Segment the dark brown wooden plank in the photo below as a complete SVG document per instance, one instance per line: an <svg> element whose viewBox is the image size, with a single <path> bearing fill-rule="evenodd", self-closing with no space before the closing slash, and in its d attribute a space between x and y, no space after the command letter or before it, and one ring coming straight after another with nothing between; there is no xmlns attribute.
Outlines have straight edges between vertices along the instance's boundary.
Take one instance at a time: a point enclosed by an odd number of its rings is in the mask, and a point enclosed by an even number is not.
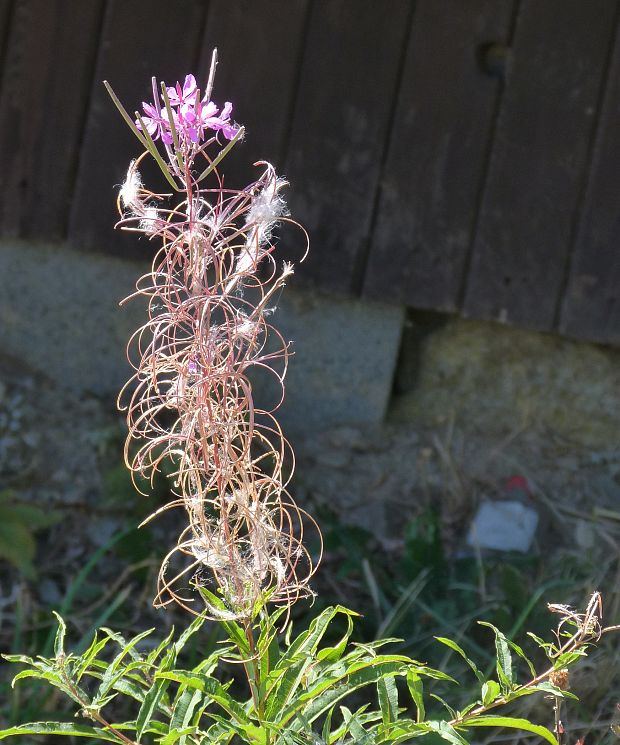
<svg viewBox="0 0 620 745"><path fill-rule="evenodd" d="M479 63L482 45L507 42L514 0L419 0L416 6L388 155L381 181L381 193L375 229L365 276L364 295L401 302L415 307L448 310L456 310L471 234L500 82L497 78L483 72Z"/></svg>
<svg viewBox="0 0 620 745"><path fill-rule="evenodd" d="M140 152L139 144L119 115L100 81L108 79L118 96L130 112L141 108L141 102L152 100L151 75L172 85L194 69L196 64L207 4L202 0L175 0L173 13L170 0L151 0L147 3L108 0L81 158L71 216L69 239L76 248L101 250L111 254L138 257L151 256L153 248L145 239L138 240L135 234L114 233L112 229L116 219L114 186L123 182L129 161ZM164 188L165 182L161 176L155 188Z"/></svg>
<svg viewBox="0 0 620 745"><path fill-rule="evenodd" d="M4 67L0 105L0 160L3 165L0 174L0 218L3 234L45 239L61 239L66 228L72 182L77 160L79 142L93 70L102 5L100 0L77 4L71 0L18 0L14 11Z"/></svg>
<svg viewBox="0 0 620 745"><path fill-rule="evenodd" d="M229 100L234 103L233 117L246 128L246 138L227 159L223 171L227 183L233 187L243 186L252 178L256 177L252 164L258 160L267 160L280 168L288 129L303 38L304 24L307 14L308 0L237 0L233 3L213 2L209 10L199 69L204 72L209 68L212 48L218 47L218 64L214 94L217 103Z"/></svg>
<svg viewBox="0 0 620 745"><path fill-rule="evenodd" d="M562 284L576 209L583 185L599 94L613 29L616 0L523 0L516 28L512 63L499 120L467 284L464 312L471 316L496 319L541 330L552 329Z"/></svg>
<svg viewBox="0 0 620 745"><path fill-rule="evenodd" d="M407 31L410 3L406 0L391 0L388 13L383 3L367 0L317 0L312 6L285 172L292 184L291 207L293 215L303 223L310 233L312 248L307 262L299 270L300 275L326 289L351 293L355 281L356 263L368 236L377 186L379 170Z"/></svg>
<svg viewBox="0 0 620 745"><path fill-rule="evenodd" d="M15 0L0 0L0 64L4 70L5 60L5 56L6 46L9 38L10 28Z"/></svg>
<svg viewBox="0 0 620 745"><path fill-rule="evenodd" d="M620 209L618 196L620 192L620 54L620 28L616 39L605 98L599 122L591 174L577 233L574 253L560 320L560 332L570 335L604 343L620 344Z"/></svg>

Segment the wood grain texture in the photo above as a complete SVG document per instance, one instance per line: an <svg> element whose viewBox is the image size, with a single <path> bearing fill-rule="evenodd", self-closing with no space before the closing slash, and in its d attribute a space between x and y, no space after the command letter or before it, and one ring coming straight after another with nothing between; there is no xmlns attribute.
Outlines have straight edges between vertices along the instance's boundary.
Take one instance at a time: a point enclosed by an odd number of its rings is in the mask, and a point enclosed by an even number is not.
<svg viewBox="0 0 620 745"><path fill-rule="evenodd" d="M141 152L140 146L111 101L101 82L106 78L130 113L141 108L141 102L152 100L151 76L171 84L193 71L197 61L207 3L203 0L175 0L173 13L169 0L150 0L148 4L118 0L108 0L96 68L95 78L70 219L69 239L75 248L101 250L109 254L145 258L152 254L153 248L143 237L140 241L134 234L113 233L113 226L118 218L115 207L115 186L123 182L130 160ZM145 179L165 190L165 179L153 168L153 182L145 168Z"/></svg>
<svg viewBox="0 0 620 745"><path fill-rule="evenodd" d="M309 0L237 0L233 3L214 3L210 6L199 68L204 76L209 67L212 49L217 46L219 59L214 96L218 104L225 99L234 102L234 118L246 128L246 137L226 159L223 169L227 184L234 188L243 186L257 176L252 164L259 160L269 160L278 169L282 167L283 152L290 123L290 112L294 99L305 23Z"/></svg>
<svg viewBox="0 0 620 745"><path fill-rule="evenodd" d="M298 270L301 277L326 289L346 293L353 293L358 261L368 239L380 168L407 29L410 5L407 0L391 0L388 13L383 4L367 0L316 0L312 5L286 165L286 174L291 180L291 211L309 231L312 248L308 261Z"/></svg>
<svg viewBox="0 0 620 745"><path fill-rule="evenodd" d="M365 274L364 292L368 297L386 298L420 308L456 310L459 300L459 292L472 232L499 87L498 79L483 72L478 61L484 44L507 42L514 0L420 0L416 6L387 160L381 180L381 193L372 244Z"/></svg>
<svg viewBox="0 0 620 745"><path fill-rule="evenodd" d="M0 171L0 220L3 234L27 238L64 239L72 184L78 156L86 103L91 85L102 3L98 0L77 4L69 0L16 0L3 68L2 93L0 103L0 160L3 165Z"/></svg>
<svg viewBox="0 0 620 745"><path fill-rule="evenodd" d="M467 284L464 311L469 316L495 319L546 331L552 328L562 286L571 237L587 165L598 100L611 38L616 0L544 0L523 0L515 34L513 56L498 124Z"/></svg>
<svg viewBox="0 0 620 745"><path fill-rule="evenodd" d="M606 93L599 123L592 168L576 238L574 252L560 319L559 330L568 335L615 345L620 345L620 137L620 28L617 33Z"/></svg>

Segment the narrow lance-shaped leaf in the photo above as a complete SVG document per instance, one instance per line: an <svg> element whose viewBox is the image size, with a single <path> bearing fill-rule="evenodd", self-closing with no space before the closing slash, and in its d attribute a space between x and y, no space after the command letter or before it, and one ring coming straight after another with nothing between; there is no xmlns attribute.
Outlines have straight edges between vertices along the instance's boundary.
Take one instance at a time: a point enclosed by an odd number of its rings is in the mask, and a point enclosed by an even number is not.
<svg viewBox="0 0 620 745"><path fill-rule="evenodd" d="M475 663L471 660L461 646L451 639L443 637L435 637L435 639L459 654L465 661L474 673L481 684L485 681L483 673L478 668Z"/></svg>
<svg viewBox="0 0 620 745"><path fill-rule="evenodd" d="M135 114L136 120L140 122L140 125L144 133L146 144L146 148L154 159L162 172L166 179L175 191L179 191L179 188L171 175L169 170L162 158L150 134L147 129L142 117L136 110Z"/></svg>
<svg viewBox="0 0 620 745"><path fill-rule="evenodd" d="M66 634L66 625L62 617L55 611L52 612L58 621L58 628L55 636L54 645L54 654L56 658L64 656L64 642Z"/></svg>
<svg viewBox="0 0 620 745"><path fill-rule="evenodd" d="M420 676L415 672L410 669L407 673L406 679L408 688L416 709L416 718L418 723L424 721L425 717L425 707L423 693L423 682Z"/></svg>
<svg viewBox="0 0 620 745"><path fill-rule="evenodd" d="M377 688L380 708L382 716L383 725L387 727L396 721L399 713L398 708L398 692L394 676L387 676L377 681Z"/></svg>
<svg viewBox="0 0 620 745"><path fill-rule="evenodd" d="M497 716L479 716L467 722L462 726L471 727L494 727L501 728L503 727L516 729L532 733L541 737L552 745L557 745L557 740L553 733L544 726L533 724L528 719Z"/></svg>
<svg viewBox="0 0 620 745"><path fill-rule="evenodd" d="M480 625L485 626L493 630L495 637L495 643L497 659L496 669L499 681L503 688L507 691L513 690L514 682L514 675L511 655L509 646L505 635L490 623L479 621Z"/></svg>
<svg viewBox="0 0 620 745"><path fill-rule="evenodd" d="M453 745L468 745L467 740L451 725L447 722L443 721L429 721L428 724L431 731L435 732L443 739Z"/></svg>
<svg viewBox="0 0 620 745"><path fill-rule="evenodd" d="M70 722L36 722L9 728L4 730L0 730L0 740L8 737L15 736L33 735L87 737L95 741L104 741L118 743L124 742L121 738L109 731L93 727Z"/></svg>

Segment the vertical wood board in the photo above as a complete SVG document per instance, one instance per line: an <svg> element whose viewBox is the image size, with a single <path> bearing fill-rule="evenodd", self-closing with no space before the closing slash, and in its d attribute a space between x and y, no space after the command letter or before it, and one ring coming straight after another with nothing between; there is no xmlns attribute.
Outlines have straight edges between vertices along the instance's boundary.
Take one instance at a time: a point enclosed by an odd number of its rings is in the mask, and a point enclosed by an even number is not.
<svg viewBox="0 0 620 745"><path fill-rule="evenodd" d="M79 144L92 78L102 4L99 0L77 4L68 0L17 0L4 64L0 108L0 160L3 166L0 172L0 219L4 234L27 238L64 239L72 184L78 156Z"/></svg>
<svg viewBox="0 0 620 745"><path fill-rule="evenodd" d="M117 0L108 0L96 69L95 81L87 122L70 222L69 239L76 248L101 250L109 254L144 258L152 256L154 246L134 233L113 232L113 227L118 218L115 206L117 187L123 183L130 160L141 153L141 146L119 114L100 81L107 79L130 114L137 110L142 111L141 101L152 101L151 76L172 85L192 71L196 64L206 8L205 0L175 0L173 14L169 0L152 0L147 4ZM167 189L167 183L156 167L150 170L145 169L145 181L154 191Z"/></svg>
<svg viewBox="0 0 620 745"><path fill-rule="evenodd" d="M233 102L233 118L246 127L246 137L226 158L221 169L227 186L240 189L259 174L252 164L259 160L267 160L280 168L289 124L290 111L293 103L308 0L238 0L234 3L213 3L209 9L199 68L204 78L209 67L213 47L218 49L218 63L214 93L215 101L219 104L225 100Z"/></svg>
<svg viewBox="0 0 620 745"><path fill-rule="evenodd" d="M419 0L416 7L387 161L381 179L381 194L369 260L365 274L364 293L370 297L385 298L420 308L455 310L458 304L461 283L475 217L475 211L488 148L499 85L498 79L483 72L479 59L483 44L507 42L514 0Z"/></svg>
<svg viewBox="0 0 620 745"><path fill-rule="evenodd" d="M620 28L616 36L615 49L610 71L605 100L600 119L592 169L576 239L575 249L560 321L560 332L570 335L604 343L620 344L620 123Z"/></svg>
<svg viewBox="0 0 620 745"><path fill-rule="evenodd" d="M4 68L5 60L5 52L11 28L11 23L15 0L0 0L0 63Z"/></svg>
<svg viewBox="0 0 620 745"><path fill-rule="evenodd" d="M291 211L310 233L311 251L306 263L299 270L301 276L325 289L346 293L353 292L360 256L365 252L377 187L377 181L395 93L410 6L408 0L391 0L388 13L383 4L365 0L315 0L312 7L286 164L286 174L291 182Z"/></svg>
<svg viewBox="0 0 620 745"><path fill-rule="evenodd" d="M499 119L467 284L464 311L466 315L494 319L541 330L552 329L562 287L571 237L586 170L597 105L611 38L616 0L545 0L523 0L515 34L512 62Z"/></svg>

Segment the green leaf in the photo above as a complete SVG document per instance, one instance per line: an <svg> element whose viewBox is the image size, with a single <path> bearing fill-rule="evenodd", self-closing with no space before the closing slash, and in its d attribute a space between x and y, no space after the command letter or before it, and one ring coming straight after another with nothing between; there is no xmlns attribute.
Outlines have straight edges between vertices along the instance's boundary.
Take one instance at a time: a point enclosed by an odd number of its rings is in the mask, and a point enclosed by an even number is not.
<svg viewBox="0 0 620 745"><path fill-rule="evenodd" d="M224 686L215 679L201 674L189 674L181 670L166 672L160 672L156 673L156 678L168 681L174 681L179 683L184 686L201 691L209 695L215 703L219 704L228 714L236 719L237 723L248 724L250 720L247 714L241 705L229 694Z"/></svg>
<svg viewBox="0 0 620 745"><path fill-rule="evenodd" d="M533 664L520 646L507 638L507 642L511 649L525 662L532 677L532 678L536 678L536 671Z"/></svg>
<svg viewBox="0 0 620 745"><path fill-rule="evenodd" d="M145 149L147 149L156 162L165 177L175 191L179 190L160 154L141 117L138 112L135 112L136 120L139 120L142 130L139 130L131 117L120 101L107 81L103 81L104 86L118 110L133 133Z"/></svg>
<svg viewBox="0 0 620 745"><path fill-rule="evenodd" d="M556 668L569 667L577 661L581 657L587 656L587 650L584 648L572 651L563 653L554 659Z"/></svg>
<svg viewBox="0 0 620 745"><path fill-rule="evenodd" d="M43 528L49 527L59 522L63 516L61 512L47 509L43 509L34 505L15 502L7 504L4 500L0 505L0 523L3 524L8 521L18 522L27 527L32 531Z"/></svg>
<svg viewBox="0 0 620 745"><path fill-rule="evenodd" d="M330 743L331 723L334 709L332 707L328 712L324 721L322 729L322 734L321 736L324 743Z"/></svg>
<svg viewBox="0 0 620 745"><path fill-rule="evenodd" d="M377 687L379 703L384 727L388 727L398 719L399 712L398 703L398 692L394 676L387 676L377 680Z"/></svg>
<svg viewBox="0 0 620 745"><path fill-rule="evenodd" d="M183 165L183 161L179 146L178 134L175 126L171 126L170 129L173 140L173 150L176 154L177 162L180 170L182 171ZM162 94L169 122L172 124L174 121L173 115L165 83L162 80L161 84Z"/></svg>
<svg viewBox="0 0 620 745"><path fill-rule="evenodd" d="M425 717L425 707L423 695L423 682L420 676L412 670L408 670L406 678L408 688L416 709L416 718L418 723L424 721Z"/></svg>
<svg viewBox="0 0 620 745"><path fill-rule="evenodd" d="M531 687L532 690L535 690L548 693L561 698L566 698L576 700L578 700L578 696L568 691L559 688L555 686L549 681L545 681Z"/></svg>
<svg viewBox="0 0 620 745"><path fill-rule="evenodd" d="M19 673L13 678L12 685L14 688L15 683L22 679L33 678L47 681L50 684L60 690L72 700L81 705L88 699L85 693L75 685L73 688L69 687L65 681L56 670L44 670L40 669L36 669L24 670Z"/></svg>
<svg viewBox="0 0 620 745"><path fill-rule="evenodd" d="M452 720L457 718L455 709L448 704L442 697L434 693L430 693L430 697L434 699L440 703L446 710L449 714Z"/></svg>
<svg viewBox="0 0 620 745"><path fill-rule="evenodd" d="M242 627L233 620L218 620L218 624L225 630L228 637L233 644L238 647L241 656L246 658L251 656L248 640ZM222 599L204 587L198 587L200 594L208 605L224 613L228 613L229 611Z"/></svg>
<svg viewBox="0 0 620 745"><path fill-rule="evenodd" d="M36 550L35 540L31 531L26 525L14 520L1 520L0 525L0 558L8 561L29 578L34 578L35 572L33 562Z"/></svg>
<svg viewBox="0 0 620 745"><path fill-rule="evenodd" d="M480 625L485 626L492 629L495 635L495 641L497 660L496 668L499 682L506 691L511 691L515 684L512 662L512 658L507 640L504 634L491 624L487 622L479 621Z"/></svg>
<svg viewBox="0 0 620 745"><path fill-rule="evenodd" d="M113 686L114 690L118 691L124 695L132 698L142 704L149 687L145 680L141 677L137 680L126 678L122 678L116 681Z"/></svg>
<svg viewBox="0 0 620 745"><path fill-rule="evenodd" d="M104 698L113 687L115 682L125 674L125 668L118 670L122 662L126 655L130 654L135 646L143 639L152 633L152 628L135 636L127 643L125 643L121 650L110 664L107 669L97 692L92 702L94 706L98 705L100 700Z"/></svg>
<svg viewBox="0 0 620 745"><path fill-rule="evenodd" d="M186 741L186 730L190 722L196 707L203 699L203 693L199 690L188 688L182 691L175 704L170 722L170 731L175 730L184 733L178 738L180 741L179 745L185 745Z"/></svg>
<svg viewBox="0 0 620 745"><path fill-rule="evenodd" d="M181 652L191 637L200 630L206 620L205 616L197 616L191 623L182 633L174 644L174 647L177 655Z"/></svg>
<svg viewBox="0 0 620 745"><path fill-rule="evenodd" d="M156 679L151 687L146 694L143 701L136 721L137 725L136 739L139 741L149 725L169 685L169 681L162 678L156 674ZM168 650L161 663L159 670L164 671L168 670L176 663L176 651L173 644Z"/></svg>
<svg viewBox="0 0 620 745"><path fill-rule="evenodd" d="M473 661L469 658L463 649L454 641L448 638L442 637L435 637L435 639L459 654L465 661L472 670L481 684L485 682L484 676Z"/></svg>
<svg viewBox="0 0 620 745"><path fill-rule="evenodd" d="M532 632L528 631L527 635L535 641L540 648L544 649L548 656L554 649L554 644L550 642L547 642Z"/></svg>
<svg viewBox="0 0 620 745"><path fill-rule="evenodd" d="M290 700L298 688L307 670L313 662L312 657L308 656L291 665L286 669L277 671L277 679L273 686L267 690L267 704L265 713L268 719L278 719L277 714L283 710Z"/></svg>
<svg viewBox="0 0 620 745"><path fill-rule="evenodd" d="M39 722L35 723L24 724L4 730L0 730L0 739L12 736L35 735L58 735L82 737L87 737L97 740L103 740L118 743L123 743L122 739L116 735L108 731L94 727L68 722Z"/></svg>
<svg viewBox="0 0 620 745"><path fill-rule="evenodd" d="M447 722L443 721L429 721L428 724L431 731L435 732L443 739L455 745L468 745L467 741L456 731L456 729Z"/></svg>
<svg viewBox="0 0 620 745"><path fill-rule="evenodd" d="M146 661L148 665L156 666L158 658L164 653L168 651L172 643L175 631L174 627L172 627L168 635L160 643L160 644L147 655Z"/></svg>
<svg viewBox="0 0 620 745"><path fill-rule="evenodd" d="M366 731L360 722L356 714L352 714L346 706L340 707L342 715L348 731L350 732L355 743L361 745L366 745L373 742L374 739L371 733Z"/></svg>
<svg viewBox="0 0 620 745"><path fill-rule="evenodd" d="M501 690L499 684L493 680L489 680L483 684L482 689L482 702L484 706L487 706L493 702L500 694Z"/></svg>
<svg viewBox="0 0 620 745"><path fill-rule="evenodd" d="M319 644L331 622L339 614L343 614L349 617L354 617L360 615L339 605L326 608L321 614L312 620L308 630L303 632L291 643L289 647L280 659L276 667L280 668L287 667L297 655L312 655L316 654Z"/></svg>
<svg viewBox="0 0 620 745"><path fill-rule="evenodd" d="M299 711L311 722L329 710L336 703L354 691L375 683L383 677L391 675L399 675L404 674L403 663L379 657L356 663L348 668L338 677L320 678L311 687L295 698L281 714L278 723L285 726Z"/></svg>
<svg viewBox="0 0 620 745"><path fill-rule="evenodd" d="M336 645L324 648L318 651L317 658L320 661L335 662L339 660L345 652L347 644L353 630L353 621L352 616L348 615L347 618L347 629L343 636Z"/></svg>
<svg viewBox="0 0 620 745"><path fill-rule="evenodd" d="M532 733L541 737L553 745L557 745L557 740L554 734L550 730L543 726L534 724L526 719L498 716L479 716L463 724L462 726L471 727L501 727L517 729Z"/></svg>
<svg viewBox="0 0 620 745"><path fill-rule="evenodd" d="M34 661L33 658L25 655L17 654L2 654L1 657L7 661L11 663L15 663L24 664L34 665Z"/></svg>
<svg viewBox="0 0 620 745"><path fill-rule="evenodd" d="M171 729L164 738L159 741L159 745L173 745L178 742L181 745L186 741L187 736L197 734L198 728L194 726L190 727L186 727L182 729Z"/></svg>
<svg viewBox="0 0 620 745"><path fill-rule="evenodd" d="M99 653L106 647L110 640L110 637L106 636L99 640L96 632L90 646L84 653L82 653L75 669L76 680L79 681L96 659Z"/></svg>

